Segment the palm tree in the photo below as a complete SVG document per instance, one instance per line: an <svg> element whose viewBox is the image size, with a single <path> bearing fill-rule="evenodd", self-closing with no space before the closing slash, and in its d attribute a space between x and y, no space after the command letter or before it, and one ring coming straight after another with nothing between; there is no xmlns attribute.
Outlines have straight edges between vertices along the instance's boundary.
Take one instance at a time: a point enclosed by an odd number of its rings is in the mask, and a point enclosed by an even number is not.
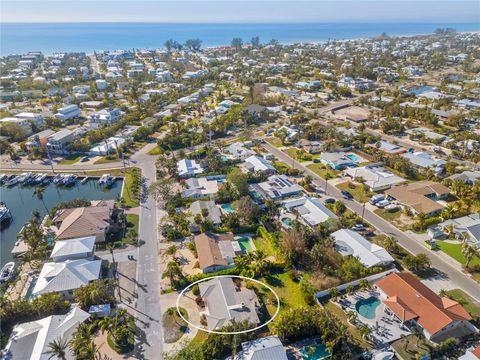
<svg viewBox="0 0 480 360"><path fill-rule="evenodd" d="M371 335L373 332L372 328L366 324L362 324L359 329L359 331L361 335L364 339L368 339Z"/></svg>
<svg viewBox="0 0 480 360"><path fill-rule="evenodd" d="M171 285L175 286L179 280L183 277L183 274L181 269L178 263L174 261L170 261L167 265L167 270L163 273L162 278L169 277Z"/></svg>
<svg viewBox="0 0 480 360"><path fill-rule="evenodd" d="M329 173L331 172L327 172L325 175L325 195L329 194L328 193L327 189L328 187L328 180L332 179L334 177Z"/></svg>
<svg viewBox="0 0 480 360"><path fill-rule="evenodd" d="M57 358L61 360L66 360L67 358L67 352L69 344L68 340L58 337L58 338L50 342L48 345L49 350L43 353L50 356L49 359L56 357Z"/></svg>
<svg viewBox="0 0 480 360"><path fill-rule="evenodd" d="M347 311L346 315L347 319L351 324L355 324L356 321L358 317L358 315L356 311Z"/></svg>
<svg viewBox="0 0 480 360"><path fill-rule="evenodd" d="M35 196L42 202L47 212L48 214L49 212L49 210L46 205L44 200L44 196L45 188L41 187L37 187L34 192L33 191L32 197Z"/></svg>
<svg viewBox="0 0 480 360"><path fill-rule="evenodd" d="M478 250L476 246L470 243L465 241L462 246L462 254L465 258L466 261L465 266L468 268L471 261L477 254Z"/></svg>
<svg viewBox="0 0 480 360"><path fill-rule="evenodd" d="M426 217L426 214L422 213L418 213L417 215L418 221L418 225L420 229L420 230L424 230Z"/></svg>
<svg viewBox="0 0 480 360"><path fill-rule="evenodd" d="M329 290L329 296L333 299L339 296L340 294L340 292L337 287L334 287Z"/></svg>
<svg viewBox="0 0 480 360"><path fill-rule="evenodd" d="M418 343L422 336L422 332L416 327L415 326L411 328L411 332L412 336L416 338L416 345L418 348Z"/></svg>

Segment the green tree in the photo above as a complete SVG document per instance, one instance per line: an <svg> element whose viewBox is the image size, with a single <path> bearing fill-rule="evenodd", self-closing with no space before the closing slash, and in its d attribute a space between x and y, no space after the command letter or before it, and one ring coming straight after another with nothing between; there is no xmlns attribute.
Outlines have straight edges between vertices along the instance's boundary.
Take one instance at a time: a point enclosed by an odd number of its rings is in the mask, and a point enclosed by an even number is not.
<svg viewBox="0 0 480 360"><path fill-rule="evenodd" d="M61 360L66 360L67 358L67 354L69 343L67 339L63 339L59 337L59 338L55 339L48 344L48 349L50 349L45 352L46 355L50 355L49 359L53 358L57 358Z"/></svg>

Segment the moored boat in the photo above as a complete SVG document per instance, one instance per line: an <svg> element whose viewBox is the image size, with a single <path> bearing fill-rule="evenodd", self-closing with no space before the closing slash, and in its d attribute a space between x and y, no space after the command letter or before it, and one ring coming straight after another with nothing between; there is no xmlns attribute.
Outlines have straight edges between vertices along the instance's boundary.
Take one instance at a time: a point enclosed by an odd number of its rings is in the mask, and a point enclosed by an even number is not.
<svg viewBox="0 0 480 360"><path fill-rule="evenodd" d="M1 270L0 273L0 283L3 283L9 280L13 277L14 272L15 264L14 262L10 262L6 264L5 264Z"/></svg>

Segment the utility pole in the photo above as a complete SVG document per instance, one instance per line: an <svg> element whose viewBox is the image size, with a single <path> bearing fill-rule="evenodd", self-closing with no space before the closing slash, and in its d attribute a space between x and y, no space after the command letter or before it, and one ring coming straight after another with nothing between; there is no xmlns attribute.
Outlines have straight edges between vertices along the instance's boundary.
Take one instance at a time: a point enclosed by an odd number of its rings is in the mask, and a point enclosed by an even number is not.
<svg viewBox="0 0 480 360"><path fill-rule="evenodd" d="M49 148L47 143L46 145L47 155L49 159L51 167L53 174L55 174L55 169L54 171L53 163L50 153Z"/></svg>

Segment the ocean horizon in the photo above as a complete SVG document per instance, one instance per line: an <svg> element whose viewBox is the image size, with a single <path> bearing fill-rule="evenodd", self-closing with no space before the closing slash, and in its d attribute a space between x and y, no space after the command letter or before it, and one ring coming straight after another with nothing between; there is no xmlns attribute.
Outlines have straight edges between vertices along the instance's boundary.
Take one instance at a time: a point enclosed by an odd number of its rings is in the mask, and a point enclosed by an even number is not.
<svg viewBox="0 0 480 360"><path fill-rule="evenodd" d="M262 43L275 39L281 43L288 44L300 42L315 42L373 37L385 33L391 36L409 36L432 33L435 29L450 27L460 32L480 31L480 23L409 23L405 22L373 23L354 23L350 22L324 23L241 23L237 24L217 23L208 24L204 23L110 23L0 23L0 55L21 54L31 51L41 51L46 54L58 52L83 52L90 53L101 50L132 49L151 49L163 47L165 41L171 38L181 42L193 38L202 39L202 47L229 45L233 37L239 37L248 42L253 36L259 36Z"/></svg>

